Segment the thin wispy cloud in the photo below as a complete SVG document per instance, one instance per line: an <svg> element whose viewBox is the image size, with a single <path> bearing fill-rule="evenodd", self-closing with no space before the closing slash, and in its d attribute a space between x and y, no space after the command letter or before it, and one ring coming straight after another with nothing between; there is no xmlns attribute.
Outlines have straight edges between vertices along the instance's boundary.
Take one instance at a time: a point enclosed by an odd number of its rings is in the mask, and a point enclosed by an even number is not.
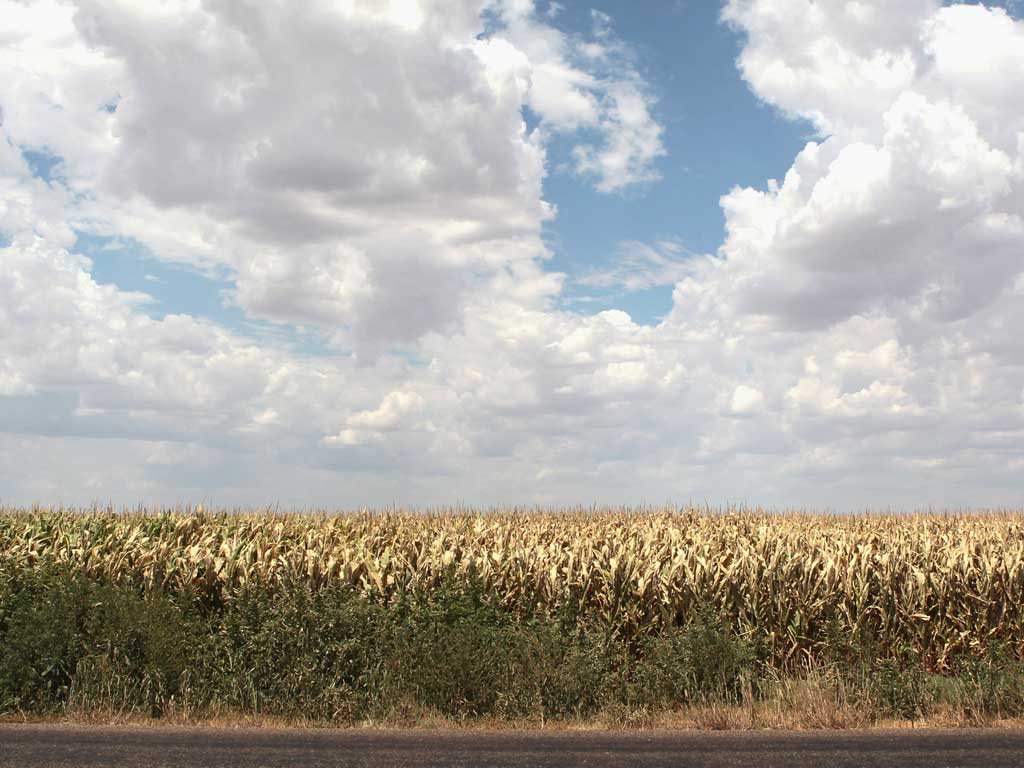
<svg viewBox="0 0 1024 768"><path fill-rule="evenodd" d="M604 288L620 288L626 291L638 291L660 286L674 285L686 277L691 268L691 261L696 255L679 242L671 240L660 240L649 243L628 241L620 243L616 254L611 263L583 275L577 280L581 285Z"/></svg>

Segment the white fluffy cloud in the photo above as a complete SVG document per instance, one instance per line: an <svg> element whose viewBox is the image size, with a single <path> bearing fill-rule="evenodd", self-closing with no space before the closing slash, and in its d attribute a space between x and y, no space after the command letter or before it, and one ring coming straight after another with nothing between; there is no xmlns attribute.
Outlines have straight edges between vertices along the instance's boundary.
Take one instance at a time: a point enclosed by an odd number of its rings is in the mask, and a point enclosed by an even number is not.
<svg viewBox="0 0 1024 768"><path fill-rule="evenodd" d="M10 7L21 21L3 55L5 124L12 141L21 147L45 149L62 157L69 187L88 196L76 201L77 226L134 237L162 257L229 268L237 286L234 299L251 316L282 322L320 325L367 356L457 322L462 302L476 279L539 257L539 228L550 212L539 195L545 155L536 138L526 134L521 114L522 86L510 72L491 72L475 51L481 4L271 3L82 3Z"/></svg>
<svg viewBox="0 0 1024 768"><path fill-rule="evenodd" d="M1024 248L1021 160L1024 115L1007 96L1024 46L1024 26L1001 11L977 6L940 7L938 3L874 4L739 1L728 3L723 15L748 37L739 65L756 94L788 111L811 119L829 136L806 145L781 184L770 183L768 190L736 189L722 199L729 233L718 258L702 262L677 287L672 322L695 332L707 330L743 353L781 433L794 441L787 468L829 467L880 487L915 488L922 497L929 472L940 491L960 499L950 479L968 477L979 497L994 485L993 498L1020 499L1004 489L1018 458L1008 445L1024 435L1016 394L1024 375L1022 347L1015 339L1023 309L1020 288ZM969 49L990 62L982 75ZM883 456L893 463L891 469L877 466ZM964 87L973 78L986 86Z"/></svg>
<svg viewBox="0 0 1024 768"><path fill-rule="evenodd" d="M549 25L539 17L533 0L498 0L492 9L500 20L502 46L511 45L523 57L517 61L522 78L528 83L524 103L540 117L545 128L557 132L576 132L583 128L596 136L596 143L581 141L573 149L574 170L579 174L593 179L597 190L612 192L636 183L655 181L660 177L653 163L666 152L661 141L662 127L652 116L653 96L634 66L630 48L613 34L610 16L592 10L593 31L589 38L568 35ZM510 56L506 53L500 57L508 62Z"/></svg>
<svg viewBox="0 0 1024 768"><path fill-rule="evenodd" d="M638 288L675 282L673 311L658 326L641 326L617 309L588 316L554 309L562 277L546 270L541 226L555 214L542 195L550 136L573 137L572 170L604 192L656 178L662 128L652 115L653 94L608 18L595 13L589 35L569 35L528 0L243 4L218 0L158 4L85 1L0 4L0 133L0 312L0 484L18 501L163 500L212 496L219 501L296 503L703 500L831 505L1019 503L1024 419L1024 118L1016 84L1024 78L1024 26L999 10L928 2L731 0L722 15L744 38L739 68L756 96L820 129L780 182L723 196L728 236L717 255L684 258L672 241L625 244L618 263L590 276L594 286ZM228 272L233 300L248 317L315 329L330 351L314 355L186 315L148 316L145 297L96 282L89 259L74 252L76 230L137 239L159 258ZM63 158L52 183L31 176L21 149L43 149ZM540 120L528 133L523 109Z"/></svg>

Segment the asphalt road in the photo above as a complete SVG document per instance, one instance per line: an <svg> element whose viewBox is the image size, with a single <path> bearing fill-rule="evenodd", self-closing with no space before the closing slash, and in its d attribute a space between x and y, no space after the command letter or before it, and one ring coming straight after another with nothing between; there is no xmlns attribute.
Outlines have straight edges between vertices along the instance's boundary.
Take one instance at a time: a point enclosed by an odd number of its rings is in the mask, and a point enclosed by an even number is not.
<svg viewBox="0 0 1024 768"><path fill-rule="evenodd" d="M45 766L91 767L96 766L194 766L202 768L332 766L406 766L483 767L653 766L736 767L892 767L949 768L971 766L1024 768L1024 731L988 730L920 730L816 732L551 732L496 731L304 730L26 725L0 725L0 766L26 768Z"/></svg>

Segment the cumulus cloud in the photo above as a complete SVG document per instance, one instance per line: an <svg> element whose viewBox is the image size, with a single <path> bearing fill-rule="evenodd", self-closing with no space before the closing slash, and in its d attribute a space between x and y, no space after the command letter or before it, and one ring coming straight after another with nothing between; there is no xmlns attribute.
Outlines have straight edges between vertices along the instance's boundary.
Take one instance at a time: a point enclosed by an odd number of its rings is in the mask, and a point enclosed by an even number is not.
<svg viewBox="0 0 1024 768"><path fill-rule="evenodd" d="M1022 115L1005 100L1003 75L1018 66L1022 26L1001 11L977 6L940 7L939 3L871 4L738 0L728 3L722 15L747 37L739 67L757 95L787 111L813 120L826 137L806 145L783 180L762 190L736 188L722 199L728 234L717 258L695 262L692 274L678 284L671 323L695 333L710 332L746 355L770 407L777 407L783 431L798 441L799 457L786 462L793 471L819 463L858 476L884 475L867 451L888 456L907 472L928 466L920 453L978 476L1007 477L1006 439L1024 427L1011 405L1022 362L1010 339L1022 308L1016 285L1024 268L1019 164ZM965 51L983 48L995 63L985 74L986 87L970 90L961 84L979 71ZM980 29L991 43L979 45Z"/></svg>
<svg viewBox="0 0 1024 768"><path fill-rule="evenodd" d="M925 64L920 27L942 6L940 0L908 0L898 3L790 0L728 0L721 17L747 37L737 63L757 96L789 113L810 119L822 132L860 135L876 126L881 117L880 106L891 102L914 84Z"/></svg>
<svg viewBox="0 0 1024 768"><path fill-rule="evenodd" d="M348 418L346 428L337 435L325 437L323 443L329 445L338 444L357 445L370 440L379 440L383 438L383 433L399 428L404 424L410 427L415 425L406 424L410 416L422 410L424 405L423 398L415 391L396 391L387 394L376 409L357 412Z"/></svg>
<svg viewBox="0 0 1024 768"><path fill-rule="evenodd" d="M536 137L527 134L521 114L523 86L512 73L491 69L475 50L482 25L479 3L397 4L268 3L250 7L229 3L120 3L83 1L75 4L11 5L19 26L3 57L5 116L17 146L41 146L63 158L74 191L87 192L73 211L79 228L134 237L160 257L229 268L237 287L232 299L253 317L318 325L367 357L458 321L460 308L473 279L543 255L538 231L551 212L539 195L545 155Z"/></svg>
<svg viewBox="0 0 1024 768"><path fill-rule="evenodd" d="M61 157L78 198L73 223L79 229L132 237L160 256L205 268L227 268L236 286L231 300L254 318L317 326L336 343L372 360L386 349L459 324L466 295L502 269L525 275L521 265L545 255L539 230L553 210L541 197L545 132L580 132L575 166L605 192L657 178L652 163L664 151L649 107L653 100L626 47L601 20L594 29L600 51L559 30L530 3L500 3L490 11L498 26L485 30L485 2L395 4L265 3L258 7L216 2L152 4L83 0L73 3L8 4L14 31L0 63L7 86L0 86L12 140L20 147L40 147ZM521 113L525 102L542 118L541 129L528 133Z"/></svg>
<svg viewBox="0 0 1024 768"><path fill-rule="evenodd" d="M731 0L722 16L744 39L738 65L755 96L785 113L810 119L818 130L780 182L732 190L722 198L727 234L717 254L694 256L670 240L623 244L614 261L582 279L593 286L632 290L674 283L673 309L659 325L641 325L620 309L587 315L556 309L564 276L546 270L542 227L556 212L542 197L551 136L571 138L573 170L605 192L652 179L663 148L651 90L610 19L596 13L586 35L561 31L556 6L527 2L293 3L81 3L0 4L11 30L0 44L0 481L17 500L177 500L178 494L214 496L222 501L351 504L386 501L649 501L703 499L831 505L1020 503L1024 375L1024 113L1016 103L1024 27L1001 10L917 0L901 3L788 0ZM317 329L324 348L311 353L181 314L154 319L143 311L148 297L96 282L90 261L74 249L79 230L138 240L158 258L226 272L233 285L231 300L249 317ZM30 148L62 158L59 179L34 178L21 152ZM522 110L538 118L529 132Z"/></svg>
<svg viewBox="0 0 1024 768"><path fill-rule="evenodd" d="M532 0L499 0L494 7L501 24L500 36L525 54L526 103L540 118L545 127L555 132L574 133L584 130L595 136L597 142L583 140L572 149L575 172L592 179L598 191L613 192L637 183L654 181L661 177L654 163L665 151L661 138L663 128L653 116L654 96L635 67L631 49L613 33L611 17L598 11L592 11L592 33L590 37L569 35L542 21Z"/></svg>

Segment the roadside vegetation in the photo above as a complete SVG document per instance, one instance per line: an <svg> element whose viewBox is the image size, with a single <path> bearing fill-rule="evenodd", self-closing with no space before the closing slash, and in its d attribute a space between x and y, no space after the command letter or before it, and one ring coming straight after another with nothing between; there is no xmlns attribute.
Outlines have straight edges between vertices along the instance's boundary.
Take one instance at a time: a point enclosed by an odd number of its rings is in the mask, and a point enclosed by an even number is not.
<svg viewBox="0 0 1024 768"><path fill-rule="evenodd" d="M417 724L440 722L725 727L855 727L897 721L976 726L1024 716L1024 515L823 516L681 510L309 515L174 512L140 513L8 510L0 513L0 714L7 717L154 718L170 721L249 718L315 724Z"/></svg>

